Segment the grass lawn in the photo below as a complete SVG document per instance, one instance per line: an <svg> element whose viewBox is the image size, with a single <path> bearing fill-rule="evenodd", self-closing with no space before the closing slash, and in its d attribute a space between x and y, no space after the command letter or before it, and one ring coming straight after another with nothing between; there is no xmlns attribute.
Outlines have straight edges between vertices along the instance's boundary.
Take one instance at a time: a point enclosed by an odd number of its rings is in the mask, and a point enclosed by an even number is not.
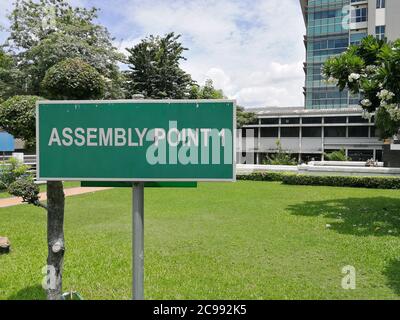
<svg viewBox="0 0 400 320"><path fill-rule="evenodd" d="M147 299L400 299L400 191L321 187L287 186L278 183L256 182L221 183L200 183L198 189L147 189L145 212L145 293ZM77 290L87 299L130 299L131 292L131 189L114 189L70 198L66 202L66 234L67 250L65 259L64 290ZM0 234L12 240L12 254L0 256L0 299L39 299L44 297L41 287L41 270L46 260L46 218L43 210L25 205L16 207L0 209ZM347 265L355 266L357 273L357 289L348 291L341 288L342 268Z"/></svg>
<svg viewBox="0 0 400 320"><path fill-rule="evenodd" d="M78 182L64 182L64 188L69 188L80 187L80 183ZM5 191L0 191L0 199L9 198L13 196L11 195ZM47 186L45 183L44 185L40 185L40 191L42 192L46 192Z"/></svg>

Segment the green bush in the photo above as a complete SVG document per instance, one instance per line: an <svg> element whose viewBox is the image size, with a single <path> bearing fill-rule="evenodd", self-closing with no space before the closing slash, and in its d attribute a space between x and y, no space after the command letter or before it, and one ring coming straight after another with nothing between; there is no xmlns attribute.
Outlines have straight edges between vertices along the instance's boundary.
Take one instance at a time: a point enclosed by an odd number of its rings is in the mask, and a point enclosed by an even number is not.
<svg viewBox="0 0 400 320"><path fill-rule="evenodd" d="M335 151L330 153L326 153L325 156L325 160L330 161L351 161L351 158L347 157L344 149L339 150L341 151Z"/></svg>
<svg viewBox="0 0 400 320"><path fill-rule="evenodd" d="M280 181L288 185L298 185L321 186L348 187L368 188L375 189L400 189L400 178L394 177L372 177L350 176L319 176L279 172L255 172L249 175L238 175L236 179L247 181Z"/></svg>
<svg viewBox="0 0 400 320"><path fill-rule="evenodd" d="M298 164L298 161L289 153L283 150L280 140L278 139L276 143L277 149L277 153L270 155L269 154L263 162L263 164L268 165L291 165L293 166Z"/></svg>
<svg viewBox="0 0 400 320"><path fill-rule="evenodd" d="M400 189L400 178L390 177L372 177L350 176L322 176L304 175L298 174L300 175L290 175L284 176L282 180L284 184L293 185L302 185L325 186L348 187L370 188L375 189Z"/></svg>
<svg viewBox="0 0 400 320"><path fill-rule="evenodd" d="M28 146L33 146L36 135L36 102L40 100L40 97L34 96L15 96L8 99L0 105L0 127L7 132L11 134L16 138L24 139Z"/></svg>
<svg viewBox="0 0 400 320"><path fill-rule="evenodd" d="M55 65L48 70L41 84L48 98L52 99L67 100L99 99L104 96L105 86L105 82L102 76L95 68L78 58L66 59Z"/></svg>
<svg viewBox="0 0 400 320"><path fill-rule="evenodd" d="M0 190L5 190L13 183L19 179L31 176L29 172L28 173L29 167L21 163L16 159L11 157L8 161L4 162L0 165Z"/></svg>
<svg viewBox="0 0 400 320"><path fill-rule="evenodd" d="M39 201L39 195L40 191L39 186L36 185L32 179L28 177L29 178L23 178L15 181L9 185L7 190L9 194L10 194L17 197L22 197L23 201L27 203L36 205Z"/></svg>
<svg viewBox="0 0 400 320"><path fill-rule="evenodd" d="M247 175L239 175L237 176L237 180L250 181L276 181L280 182L283 181L284 177L288 175L294 175L293 173L275 172L254 172L254 173Z"/></svg>

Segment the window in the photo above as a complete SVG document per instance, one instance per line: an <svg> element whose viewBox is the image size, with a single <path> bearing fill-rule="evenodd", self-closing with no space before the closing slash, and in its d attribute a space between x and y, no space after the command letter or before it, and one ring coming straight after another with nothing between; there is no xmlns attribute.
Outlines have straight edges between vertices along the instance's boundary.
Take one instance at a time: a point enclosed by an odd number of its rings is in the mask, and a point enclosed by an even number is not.
<svg viewBox="0 0 400 320"><path fill-rule="evenodd" d="M350 35L350 44L353 45L358 45L360 44L362 39L366 37L368 34L366 32L362 32L360 33L354 33Z"/></svg>
<svg viewBox="0 0 400 320"><path fill-rule="evenodd" d="M314 56L330 55L339 54L345 51L347 48L349 44L349 38L347 35L346 37L334 38L330 38L322 40L317 40L312 43L312 51Z"/></svg>
<svg viewBox="0 0 400 320"><path fill-rule="evenodd" d="M278 128L261 128L261 138L271 138L269 137L277 138L278 136Z"/></svg>
<svg viewBox="0 0 400 320"><path fill-rule="evenodd" d="M385 0L376 0L376 8L379 9L385 8Z"/></svg>
<svg viewBox="0 0 400 320"><path fill-rule="evenodd" d="M346 123L347 121L346 117L325 117L324 123L325 122L327 124L333 124L342 123Z"/></svg>
<svg viewBox="0 0 400 320"><path fill-rule="evenodd" d="M346 137L346 128L344 127L325 127L325 137Z"/></svg>
<svg viewBox="0 0 400 320"><path fill-rule="evenodd" d="M278 125L279 123L279 119L277 118L265 118L261 119L261 124L266 125Z"/></svg>
<svg viewBox="0 0 400 320"><path fill-rule="evenodd" d="M311 95L312 101L312 106L321 106L344 105L348 106L348 91L345 90L341 92L336 88L312 88L309 94L307 91L307 99L309 99L308 96Z"/></svg>
<svg viewBox="0 0 400 320"><path fill-rule="evenodd" d="M368 8L364 7L365 8L357 8L351 12L351 22L354 23L366 22L367 20L368 12Z"/></svg>
<svg viewBox="0 0 400 320"><path fill-rule="evenodd" d="M369 137L369 127L349 127L348 132L349 137Z"/></svg>
<svg viewBox="0 0 400 320"><path fill-rule="evenodd" d="M341 17L341 12L338 10L326 10L328 11L323 11L315 12L314 15L314 20L326 19L338 17L337 16Z"/></svg>
<svg viewBox="0 0 400 320"><path fill-rule="evenodd" d="M281 128L281 137L293 138L294 137L298 138L300 133L299 130L301 129L294 127L284 127L286 128Z"/></svg>
<svg viewBox="0 0 400 320"><path fill-rule="evenodd" d="M319 81L323 80L322 73L322 64L320 63L313 65L311 69L312 75L312 80L315 81Z"/></svg>
<svg viewBox="0 0 400 320"><path fill-rule="evenodd" d="M306 117L302 119L302 123L305 124L321 124L322 122L322 118L320 117Z"/></svg>
<svg viewBox="0 0 400 320"><path fill-rule="evenodd" d="M300 122L300 118L282 118L281 120L281 124L283 125L294 124L299 124Z"/></svg>
<svg viewBox="0 0 400 320"><path fill-rule="evenodd" d="M242 130L242 136L243 138L250 137L248 138L252 137L257 138L258 136L258 130L260 129L256 128L244 128L240 129Z"/></svg>
<svg viewBox="0 0 400 320"><path fill-rule="evenodd" d="M387 26L376 26L375 35L376 33L376 38L379 40L383 40L385 39L386 27Z"/></svg>
<svg viewBox="0 0 400 320"><path fill-rule="evenodd" d="M320 127L306 127L302 129L302 137L310 137L321 138L322 136L322 128Z"/></svg>
<svg viewBox="0 0 400 320"><path fill-rule="evenodd" d="M349 123L369 123L369 120L364 118L360 116L350 116L349 119Z"/></svg>
<svg viewBox="0 0 400 320"><path fill-rule="evenodd" d="M353 161L367 161L373 158L373 154L374 154L373 150L350 150L348 151L348 155L352 160Z"/></svg>
<svg viewBox="0 0 400 320"><path fill-rule="evenodd" d="M376 159L374 160L381 162L383 161L383 151L381 150L376 150Z"/></svg>

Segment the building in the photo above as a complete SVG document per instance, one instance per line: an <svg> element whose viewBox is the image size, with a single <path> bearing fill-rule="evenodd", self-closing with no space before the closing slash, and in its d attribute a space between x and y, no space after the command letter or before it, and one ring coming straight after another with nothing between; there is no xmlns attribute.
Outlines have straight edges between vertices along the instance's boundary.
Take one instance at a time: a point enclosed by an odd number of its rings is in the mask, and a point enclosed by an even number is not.
<svg viewBox="0 0 400 320"><path fill-rule="evenodd" d="M374 119L369 120L363 119L361 108L314 110L304 109L304 107L291 107L287 108L273 107L267 108L253 109L257 116L257 121L253 124L246 126L237 134L243 138L237 140L238 151L237 158L239 163L256 164L261 164L268 154L277 153L277 141L280 141L282 149L291 153L298 161L324 160L324 154L343 149L353 161L366 161L370 159L382 161L383 142L379 138L374 123Z"/></svg>
<svg viewBox="0 0 400 320"><path fill-rule="evenodd" d="M306 49L306 62L304 63L305 79L304 93L305 97L305 107L291 108L268 108L256 109L257 119L256 123L246 126L242 132L243 138L238 138L238 163L250 163L261 164L267 155L278 152L276 142L280 141L282 149L291 153L300 161L314 160L324 160L324 154L337 150L344 149L347 155L354 161L365 161L371 159L383 161L390 166L400 166L400 162L396 162L399 153L392 154L389 146L385 146L379 138L374 125L374 119L366 120L362 117L362 109L358 106L360 97L352 95L346 90L342 92L334 85L327 84L321 74L323 64L329 57L341 54L352 44L358 44L366 35L372 35L380 39L394 40L400 38L400 0L300 0L303 15L306 27L304 42ZM253 135L254 139L247 138Z"/></svg>
<svg viewBox="0 0 400 320"><path fill-rule="evenodd" d="M358 44L366 35L373 35L381 39L385 38L392 40L400 38L400 0L300 0L301 6L306 27L306 34L304 41L306 48L306 60L304 67L306 78L304 90L306 109L318 109L347 108L358 104L359 96L353 96L346 91L340 92L335 85L329 85L324 82L321 75L321 68L324 62L331 56L343 53L350 44Z"/></svg>

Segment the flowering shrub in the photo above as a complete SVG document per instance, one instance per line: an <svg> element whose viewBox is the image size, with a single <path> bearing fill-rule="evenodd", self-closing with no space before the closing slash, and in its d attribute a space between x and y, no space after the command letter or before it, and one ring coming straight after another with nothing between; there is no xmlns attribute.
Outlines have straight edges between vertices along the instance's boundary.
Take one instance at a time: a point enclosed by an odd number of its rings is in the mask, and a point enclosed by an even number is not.
<svg viewBox="0 0 400 320"><path fill-rule="evenodd" d="M346 52L341 55L328 59L323 68L323 75L327 82L336 85L342 90L348 88L352 94L361 94L360 106L364 109L364 118L371 118L373 113L376 113L376 124L380 132L381 138L388 138L399 132L400 122L400 40L391 43L381 40L377 40L372 36L368 36L362 40L361 44L357 46L350 46Z"/></svg>

